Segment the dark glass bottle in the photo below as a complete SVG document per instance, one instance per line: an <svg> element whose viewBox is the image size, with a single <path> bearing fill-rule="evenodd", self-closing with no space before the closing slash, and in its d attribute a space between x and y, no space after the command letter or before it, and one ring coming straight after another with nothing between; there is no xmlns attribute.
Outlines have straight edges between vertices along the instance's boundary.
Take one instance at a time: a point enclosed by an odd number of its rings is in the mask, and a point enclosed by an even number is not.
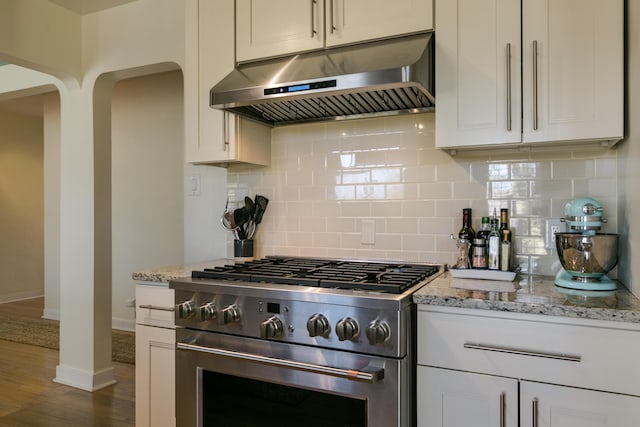
<svg viewBox="0 0 640 427"><path fill-rule="evenodd" d="M459 239L463 239L467 240L471 244L475 236L475 232L471 225L471 220L472 208L464 208L463 211L463 218L462 227L460 230L458 235Z"/></svg>
<svg viewBox="0 0 640 427"><path fill-rule="evenodd" d="M491 230L490 222L490 218L487 216L483 217L482 218L482 227L477 233L476 237L480 239L482 239L486 241Z"/></svg>
<svg viewBox="0 0 640 427"><path fill-rule="evenodd" d="M508 209L504 208L501 208L500 215L500 225L501 251L501 268L505 271L510 271L513 256L512 235L513 234L509 228L509 220Z"/></svg>
<svg viewBox="0 0 640 427"><path fill-rule="evenodd" d="M499 230L501 241L503 240L503 237L506 233L508 237L508 241L510 242L512 241L511 234L509 228L509 218L508 209L506 208L501 208L500 213L500 226Z"/></svg>

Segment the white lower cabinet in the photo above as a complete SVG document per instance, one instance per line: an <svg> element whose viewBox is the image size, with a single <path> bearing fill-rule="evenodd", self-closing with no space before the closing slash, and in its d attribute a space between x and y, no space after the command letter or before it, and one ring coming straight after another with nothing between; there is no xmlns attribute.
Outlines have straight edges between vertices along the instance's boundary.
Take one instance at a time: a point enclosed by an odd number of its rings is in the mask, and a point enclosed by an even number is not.
<svg viewBox="0 0 640 427"><path fill-rule="evenodd" d="M589 390L525 381L521 381L520 388L520 427L634 427L640 425L640 397Z"/></svg>
<svg viewBox="0 0 640 427"><path fill-rule="evenodd" d="M529 427L627 427L638 426L640 422L640 397L525 381L509 378L431 367L419 366L417 371L418 379L418 427L508 427L512 426Z"/></svg>
<svg viewBox="0 0 640 427"><path fill-rule="evenodd" d="M419 307L417 387L418 427L636 427L640 425L640 380L637 363L640 358L640 329L638 325L620 322L585 321L547 316L486 312L482 310L455 309Z"/></svg>
<svg viewBox="0 0 640 427"><path fill-rule="evenodd" d="M164 286L138 284L136 288L136 312L135 399L136 427L175 427L175 335L173 311L174 299L174 291Z"/></svg>
<svg viewBox="0 0 640 427"><path fill-rule="evenodd" d="M419 366L417 370L418 384L418 425L422 427L462 427L466 426L481 427L517 426L518 414L518 381L513 379L423 366Z"/></svg>

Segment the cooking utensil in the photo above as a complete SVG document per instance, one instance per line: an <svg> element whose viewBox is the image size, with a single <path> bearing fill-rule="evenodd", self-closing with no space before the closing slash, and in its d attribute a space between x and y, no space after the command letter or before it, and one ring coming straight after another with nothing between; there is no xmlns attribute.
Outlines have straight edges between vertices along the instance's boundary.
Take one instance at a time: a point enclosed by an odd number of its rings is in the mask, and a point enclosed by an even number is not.
<svg viewBox="0 0 640 427"><path fill-rule="evenodd" d="M253 200L249 197L247 196L246 195L244 200L245 202L245 206L247 209L249 213L250 218L254 218L253 217L255 213L255 204Z"/></svg>
<svg viewBox="0 0 640 427"><path fill-rule="evenodd" d="M246 239L251 240L253 240L254 236L255 236L256 226L255 222L253 220L249 220L245 225L245 227Z"/></svg>
<svg viewBox="0 0 640 427"><path fill-rule="evenodd" d="M234 219L233 212L229 211L225 211L221 217L221 223L225 229L232 231L236 229L238 227L237 226Z"/></svg>
<svg viewBox="0 0 640 427"><path fill-rule="evenodd" d="M251 219L248 209L244 206L239 208L238 208L233 211L233 217L235 224L237 227L241 227Z"/></svg>
<svg viewBox="0 0 640 427"><path fill-rule="evenodd" d="M255 195L255 211L253 219L256 225L260 224L269 201L266 197L259 195Z"/></svg>

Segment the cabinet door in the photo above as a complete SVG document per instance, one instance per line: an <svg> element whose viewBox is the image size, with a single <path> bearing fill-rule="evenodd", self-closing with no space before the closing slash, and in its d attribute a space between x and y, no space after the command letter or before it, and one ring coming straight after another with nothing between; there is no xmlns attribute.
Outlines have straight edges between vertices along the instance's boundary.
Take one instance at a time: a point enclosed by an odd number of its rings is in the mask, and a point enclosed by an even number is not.
<svg viewBox="0 0 640 427"><path fill-rule="evenodd" d="M631 396L581 389L524 381L522 381L520 390L521 394L520 425L524 427L637 427L640 423L640 398Z"/></svg>
<svg viewBox="0 0 640 427"><path fill-rule="evenodd" d="M136 427L175 427L175 330L141 325L136 325L135 335L136 339L135 371L136 421Z"/></svg>
<svg viewBox="0 0 640 427"><path fill-rule="evenodd" d="M324 43L324 0L236 0L236 58L239 62L322 48Z"/></svg>
<svg viewBox="0 0 640 427"><path fill-rule="evenodd" d="M521 142L521 79L520 75L521 57L520 0L437 0L436 5L437 34L436 39L436 144L437 148L464 147L478 145L494 145Z"/></svg>
<svg viewBox="0 0 640 427"><path fill-rule="evenodd" d="M268 166L270 162L270 128L266 126L211 108L209 104L209 90L233 70L235 65L233 37L235 33L233 24L234 8L234 0L220 0L215 2L203 0L198 5L196 24L198 29L196 39L192 36L187 41L186 59L188 70L185 70L185 128L186 160L190 163L211 164L233 162L243 162ZM197 58L192 58L193 54L189 54L194 42L197 46ZM197 105L197 110L193 112L192 105ZM195 79L197 88L191 87ZM193 31L187 30L187 37ZM193 113L197 116L194 124ZM196 67L197 72L190 71Z"/></svg>
<svg viewBox="0 0 640 427"><path fill-rule="evenodd" d="M523 142L596 139L621 139L623 134L623 39L624 17L623 0L523 0Z"/></svg>
<svg viewBox="0 0 640 427"><path fill-rule="evenodd" d="M484 427L517 427L518 417L518 382L514 379L422 366L418 366L417 371L418 382L417 387L418 427L461 427L465 426Z"/></svg>
<svg viewBox="0 0 640 427"><path fill-rule="evenodd" d="M433 3L429 0L398 0L394 1L382 0L325 0L326 32L326 46L333 46L418 32L433 29Z"/></svg>

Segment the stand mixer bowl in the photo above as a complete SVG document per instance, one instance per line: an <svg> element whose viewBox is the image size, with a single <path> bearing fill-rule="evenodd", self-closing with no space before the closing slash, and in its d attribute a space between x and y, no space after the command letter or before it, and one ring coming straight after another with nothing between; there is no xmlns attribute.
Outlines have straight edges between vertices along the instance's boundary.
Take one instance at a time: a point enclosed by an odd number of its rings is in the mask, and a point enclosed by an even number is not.
<svg viewBox="0 0 640 427"><path fill-rule="evenodd" d="M576 232L578 233L556 233L556 247L560 262L565 271L571 275L573 280L581 281L586 283L597 281L608 272L616 266L617 262L618 234L596 234L592 235Z"/></svg>

